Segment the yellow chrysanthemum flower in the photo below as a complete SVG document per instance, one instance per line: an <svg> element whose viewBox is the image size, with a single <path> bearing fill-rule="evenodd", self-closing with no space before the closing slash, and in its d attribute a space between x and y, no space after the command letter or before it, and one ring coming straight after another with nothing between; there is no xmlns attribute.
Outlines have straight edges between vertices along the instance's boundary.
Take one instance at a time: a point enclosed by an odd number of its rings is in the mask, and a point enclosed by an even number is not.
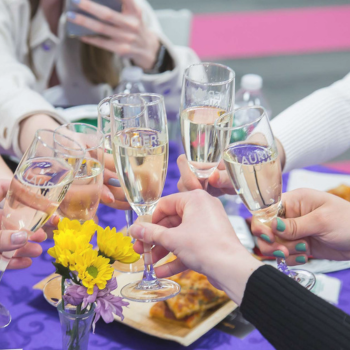
<svg viewBox="0 0 350 350"><path fill-rule="evenodd" d="M58 263L73 270L75 269L76 257L80 254L92 249L93 246L89 243L89 237L85 235L76 235L73 230L66 230L60 234L55 234L54 237L55 245L48 250L49 255L56 259L56 263Z"/></svg>
<svg viewBox="0 0 350 350"><path fill-rule="evenodd" d="M114 269L109 265L109 259L97 254L99 253L95 250L89 250L84 253L76 257L76 262L75 269L78 273L78 276L82 282L82 283L87 289L88 294L93 294L93 290L95 285L100 289L105 289L107 281L111 279L113 274Z"/></svg>
<svg viewBox="0 0 350 350"><path fill-rule="evenodd" d="M112 264L114 261L118 261L122 263L133 263L140 259L140 255L135 252L133 248L133 244L131 242L131 237L124 236L122 232L116 232L115 228L111 229L108 227L105 229L98 227L97 230L97 242L99 249L101 255L110 259Z"/></svg>
<svg viewBox="0 0 350 350"><path fill-rule="evenodd" d="M54 231L54 234L57 235L64 234L68 232L72 232L76 236L80 236L82 235L87 237L89 242L96 231L98 226L93 220L89 220L82 224L77 220L69 220L68 218L64 218L59 222L58 227L58 229Z"/></svg>

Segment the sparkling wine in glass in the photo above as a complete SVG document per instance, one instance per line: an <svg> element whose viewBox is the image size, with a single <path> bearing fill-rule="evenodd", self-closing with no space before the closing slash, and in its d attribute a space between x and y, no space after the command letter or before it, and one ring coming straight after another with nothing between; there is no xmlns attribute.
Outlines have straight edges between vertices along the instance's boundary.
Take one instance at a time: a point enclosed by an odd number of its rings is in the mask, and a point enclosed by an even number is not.
<svg viewBox="0 0 350 350"><path fill-rule="evenodd" d="M110 163L113 163L114 170L115 168L112 152L111 130L110 111L110 101L111 97L106 97L99 103L98 108L98 126L100 130L104 133L105 137L105 151L106 169ZM124 263L116 261L113 265L114 269L119 272L126 273L136 273L144 271L144 264L142 256L137 262L129 264ZM130 236L129 230L134 221L133 217L134 213L133 209L125 210L126 224L126 236ZM108 172L112 169L107 169Z"/></svg>
<svg viewBox="0 0 350 350"><path fill-rule="evenodd" d="M158 94L141 94L117 95L110 100L112 121L112 144L118 176L127 199L141 221L146 222L152 222L152 215L161 196L165 181L168 163L168 140L167 121L163 97ZM153 269L151 249L151 245L144 243L144 272L142 281L129 284L123 287L121 294L127 299L140 302L154 302L169 299L180 292L180 286L171 280L157 279Z"/></svg>
<svg viewBox="0 0 350 350"><path fill-rule="evenodd" d="M105 142L103 133L96 127L88 124L80 123L70 123L58 127L55 132L66 135L75 140L79 143L85 151L85 156L79 170L76 174L72 184L64 199L57 210L58 215L62 218L66 217L71 220L77 220L81 223L93 219L98 208L103 187L104 153Z"/></svg>
<svg viewBox="0 0 350 350"><path fill-rule="evenodd" d="M214 126L214 121L223 114L232 110L234 106L235 74L233 70L226 66L214 63L200 63L189 66L184 73L181 96L180 116L182 141L189 166L202 184L203 188L207 189L209 176L213 173L220 161L221 157L221 153Z"/></svg>
<svg viewBox="0 0 350 350"><path fill-rule="evenodd" d="M6 197L2 214L1 227L2 230L9 230L34 232L41 228L56 210L64 198L79 168L85 153L80 144L65 135L57 134L54 141L54 132L50 130L38 130L35 135L34 139L26 152L23 156L16 170ZM1 253L0 262L0 281L10 261L16 251L10 251ZM6 327L11 321L11 317L9 311L0 303L0 328ZM62 146L66 145L69 149Z"/></svg>
<svg viewBox="0 0 350 350"><path fill-rule="evenodd" d="M247 208L259 221L268 226L270 226L272 220L277 217L282 207L281 197L282 195L282 176L281 167L276 144L270 125L268 117L264 109L261 107L251 106L253 107L244 107L223 115L215 121L215 126L220 144L226 169L237 193ZM310 272L301 269L289 270L283 258L277 258L278 268L307 288L311 290L315 282L315 276ZM243 125L237 126L232 126L235 120L245 121Z"/></svg>

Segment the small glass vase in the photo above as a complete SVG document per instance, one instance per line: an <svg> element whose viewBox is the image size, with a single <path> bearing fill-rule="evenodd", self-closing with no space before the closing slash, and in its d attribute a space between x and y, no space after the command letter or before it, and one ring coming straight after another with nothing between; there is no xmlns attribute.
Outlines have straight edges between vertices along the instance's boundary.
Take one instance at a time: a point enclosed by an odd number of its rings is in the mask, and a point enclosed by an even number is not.
<svg viewBox="0 0 350 350"><path fill-rule="evenodd" d="M89 337L92 323L95 315L95 304L92 305L90 310L82 314L76 314L77 309L75 307L63 309L61 302L57 306L58 311L61 325L62 337L62 350L87 350L88 348Z"/></svg>

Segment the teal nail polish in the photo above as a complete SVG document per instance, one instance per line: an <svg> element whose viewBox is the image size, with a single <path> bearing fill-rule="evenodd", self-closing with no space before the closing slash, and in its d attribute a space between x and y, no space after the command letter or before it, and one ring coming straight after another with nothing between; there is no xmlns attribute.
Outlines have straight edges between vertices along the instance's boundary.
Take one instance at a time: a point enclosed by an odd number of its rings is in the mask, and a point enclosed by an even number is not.
<svg viewBox="0 0 350 350"><path fill-rule="evenodd" d="M286 226L284 222L279 218L277 218L277 230L281 232L283 232L286 228Z"/></svg>
<svg viewBox="0 0 350 350"><path fill-rule="evenodd" d="M271 241L269 237L265 234L262 234L260 237L260 238L269 243L271 243Z"/></svg>
<svg viewBox="0 0 350 350"><path fill-rule="evenodd" d="M305 264L306 262L306 258L303 256L299 256L295 258L296 262Z"/></svg>
<svg viewBox="0 0 350 350"><path fill-rule="evenodd" d="M306 252L306 244L304 243L297 243L295 247L296 251L302 252Z"/></svg>
<svg viewBox="0 0 350 350"><path fill-rule="evenodd" d="M284 251L278 250L277 250L273 252L273 255L276 257L281 258L285 258L285 256L283 252Z"/></svg>

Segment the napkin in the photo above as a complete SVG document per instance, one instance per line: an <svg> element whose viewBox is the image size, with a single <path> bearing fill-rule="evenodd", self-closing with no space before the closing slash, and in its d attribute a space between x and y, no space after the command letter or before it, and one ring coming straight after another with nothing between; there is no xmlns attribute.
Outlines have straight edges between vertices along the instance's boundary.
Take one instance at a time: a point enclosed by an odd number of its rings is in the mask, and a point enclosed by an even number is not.
<svg viewBox="0 0 350 350"><path fill-rule="evenodd" d="M300 188L308 188L317 190L322 191L327 191L340 185L343 184L350 186L350 175L332 174L321 173L304 170L294 170L290 172L287 187L287 191L289 191Z"/></svg>

